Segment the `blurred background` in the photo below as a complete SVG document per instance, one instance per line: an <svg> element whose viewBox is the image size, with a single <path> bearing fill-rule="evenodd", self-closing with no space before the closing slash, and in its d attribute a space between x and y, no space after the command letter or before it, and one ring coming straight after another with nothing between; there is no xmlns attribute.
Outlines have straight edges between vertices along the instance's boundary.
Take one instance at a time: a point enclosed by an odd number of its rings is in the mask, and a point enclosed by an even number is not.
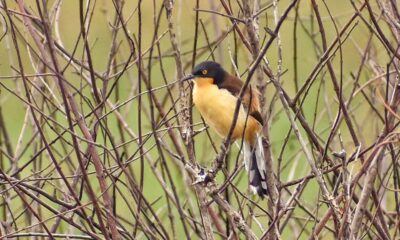
<svg viewBox="0 0 400 240"><path fill-rule="evenodd" d="M44 1L2 0L0 6L1 29L0 38L0 227L2 238L119 239L211 239L227 239L263 238L278 239L339 239L397 239L399 235L399 145L398 78L399 14L396 1L237 1L231 0L211 1L106 1ZM246 172L243 168L240 141L232 145L225 165L210 186L192 185L195 171L199 166L210 169L224 141L208 128L191 102L191 84L178 82L180 78L190 73L193 66L205 60L216 60L229 72L245 80L263 49L265 53L250 81L263 95L264 136L268 141L267 150L276 188L273 195L266 199L260 199L249 192ZM323 183L314 178L319 173Z"/></svg>

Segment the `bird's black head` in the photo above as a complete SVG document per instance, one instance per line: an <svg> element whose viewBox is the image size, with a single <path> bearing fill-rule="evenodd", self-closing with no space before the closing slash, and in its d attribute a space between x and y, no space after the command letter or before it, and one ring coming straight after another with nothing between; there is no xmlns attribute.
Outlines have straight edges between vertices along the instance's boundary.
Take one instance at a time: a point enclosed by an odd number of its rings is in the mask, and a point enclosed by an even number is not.
<svg viewBox="0 0 400 240"><path fill-rule="evenodd" d="M225 72L221 65L215 62L211 61L205 61L195 66L190 75L184 78L184 80L186 80L194 78L211 78L214 80L214 84L218 85L219 84L223 81L226 73Z"/></svg>

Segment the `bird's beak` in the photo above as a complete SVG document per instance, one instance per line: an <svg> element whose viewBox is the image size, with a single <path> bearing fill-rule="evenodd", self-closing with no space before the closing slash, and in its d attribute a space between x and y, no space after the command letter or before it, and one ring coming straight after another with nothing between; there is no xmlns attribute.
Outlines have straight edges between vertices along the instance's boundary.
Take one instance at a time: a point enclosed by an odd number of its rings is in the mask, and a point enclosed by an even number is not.
<svg viewBox="0 0 400 240"><path fill-rule="evenodd" d="M190 74L185 77L180 80L182 81L186 81L194 78L195 76L192 74Z"/></svg>

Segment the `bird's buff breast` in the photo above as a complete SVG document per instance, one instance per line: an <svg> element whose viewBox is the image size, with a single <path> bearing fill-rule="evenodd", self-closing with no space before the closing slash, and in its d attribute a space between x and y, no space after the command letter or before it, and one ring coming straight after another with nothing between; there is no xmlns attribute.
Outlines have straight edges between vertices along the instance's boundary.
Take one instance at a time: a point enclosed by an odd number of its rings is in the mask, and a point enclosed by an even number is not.
<svg viewBox="0 0 400 240"><path fill-rule="evenodd" d="M237 103L237 98L232 95L226 89L219 89L216 85L212 84L212 79L208 78L199 78L194 81L193 98L193 102L207 124L213 129L222 137L226 137L228 134L232 124L234 117L235 108ZM261 127L254 119L246 114L242 106L241 106L233 134L232 139L242 138L245 126L246 126L245 139L249 142L253 142L258 132L260 131ZM247 119L247 125L246 122L246 117Z"/></svg>

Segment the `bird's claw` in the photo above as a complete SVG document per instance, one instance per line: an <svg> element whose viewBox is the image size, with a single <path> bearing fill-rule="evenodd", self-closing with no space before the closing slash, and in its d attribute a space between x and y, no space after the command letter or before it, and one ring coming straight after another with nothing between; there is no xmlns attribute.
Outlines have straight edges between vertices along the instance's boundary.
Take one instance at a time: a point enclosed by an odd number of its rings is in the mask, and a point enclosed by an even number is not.
<svg viewBox="0 0 400 240"><path fill-rule="evenodd" d="M206 171L204 168L200 168L200 169L196 177L195 178L195 182L194 180L193 185L199 184L201 183L206 184L211 180L209 174L212 173L212 170Z"/></svg>

